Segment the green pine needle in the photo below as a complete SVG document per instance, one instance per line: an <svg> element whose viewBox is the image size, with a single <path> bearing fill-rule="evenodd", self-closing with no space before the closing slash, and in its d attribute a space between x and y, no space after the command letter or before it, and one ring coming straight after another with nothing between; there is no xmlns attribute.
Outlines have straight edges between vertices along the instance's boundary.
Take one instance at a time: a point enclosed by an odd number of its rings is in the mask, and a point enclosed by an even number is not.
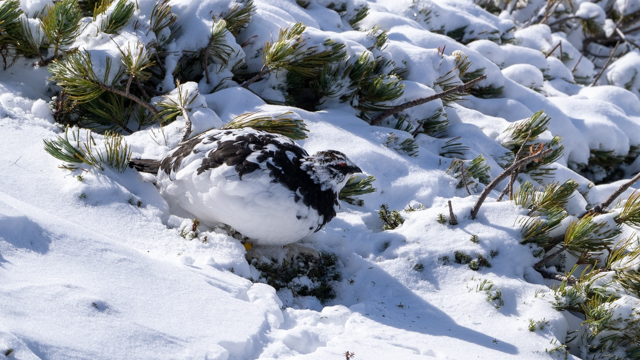
<svg viewBox="0 0 640 360"><path fill-rule="evenodd" d="M564 244L563 246L568 252L577 257L587 253L591 256L604 250L611 247L613 240L620 232L617 228L611 229L607 228L607 223L601 223L595 222L593 215L587 215L578 220L571 223L565 232Z"/></svg>
<svg viewBox="0 0 640 360"><path fill-rule="evenodd" d="M77 0L64 0L51 5L47 5L45 12L41 19L41 26L51 45L53 45L54 59L58 59L58 53L72 44L77 36L81 33L82 29L80 22L82 18L82 13L79 7Z"/></svg>
<svg viewBox="0 0 640 360"><path fill-rule="evenodd" d="M223 13L221 18L225 20L227 30L235 37L243 30L246 28L251 20L251 18L256 11L256 8L252 0L239 0L227 13Z"/></svg>
<svg viewBox="0 0 640 360"><path fill-rule="evenodd" d="M634 191L628 198L625 202L621 212L615 219L616 223L620 224L623 223L636 229L640 229L640 192Z"/></svg>
<svg viewBox="0 0 640 360"><path fill-rule="evenodd" d="M238 116L222 127L222 129L236 129L248 127L258 130L281 134L295 140L300 140L308 138L305 132L309 132L303 120L299 119L294 119L285 115L293 114L293 112L289 111L276 116L264 115L260 115L261 111L242 114Z"/></svg>
<svg viewBox="0 0 640 360"><path fill-rule="evenodd" d="M209 57L212 59L218 59L222 64L227 65L231 57L234 52L233 48L227 43L226 38L227 28L227 24L225 20L217 20L212 27L211 34L208 47L209 53L204 55ZM220 70L224 69L220 66Z"/></svg>
<svg viewBox="0 0 640 360"><path fill-rule="evenodd" d="M398 211L396 210L389 211L388 204L382 204L378 213L379 217L383 222L383 230L392 230L397 228L403 224L404 220Z"/></svg>
<svg viewBox="0 0 640 360"><path fill-rule="evenodd" d="M116 34L123 28L124 28L132 16L135 10L135 3L130 2L127 0L118 0L118 1L112 12L102 21L101 26L101 31L107 34Z"/></svg>
<svg viewBox="0 0 640 360"><path fill-rule="evenodd" d="M345 186L341 190L339 194L339 199L345 201L350 204L360 206L364 206L364 201L361 199L356 199L356 197L367 194L375 192L377 190L371 185L375 180L374 176L353 175L349 178Z"/></svg>
<svg viewBox="0 0 640 360"><path fill-rule="evenodd" d="M466 152L470 149L468 146L464 145L460 142L456 142L462 137L456 137L447 141L443 147L441 148L441 152L439 152L439 155L445 157L457 156L464 157Z"/></svg>
<svg viewBox="0 0 640 360"><path fill-rule="evenodd" d="M69 54L64 59L55 61L47 68L52 75L52 80L56 81L59 86L63 87L65 93L70 99L80 103L91 101L97 98L106 91L99 86L102 84L119 83L124 71L120 70L111 78L110 74L111 66L111 58L106 58L105 74L103 79L99 78L94 71L90 53L85 50Z"/></svg>
<svg viewBox="0 0 640 360"><path fill-rule="evenodd" d="M353 17L347 20L347 21L350 25L352 28L356 29L358 23L365 19L368 15L370 10L369 6L365 4L365 5L361 6L360 8Z"/></svg>
<svg viewBox="0 0 640 360"><path fill-rule="evenodd" d="M172 28L179 17L171 12L171 7L169 4L169 0L160 0L153 7L150 18L150 28L154 33L159 43L160 48L171 40L172 36L173 35L167 36L163 34L163 30L167 28Z"/></svg>

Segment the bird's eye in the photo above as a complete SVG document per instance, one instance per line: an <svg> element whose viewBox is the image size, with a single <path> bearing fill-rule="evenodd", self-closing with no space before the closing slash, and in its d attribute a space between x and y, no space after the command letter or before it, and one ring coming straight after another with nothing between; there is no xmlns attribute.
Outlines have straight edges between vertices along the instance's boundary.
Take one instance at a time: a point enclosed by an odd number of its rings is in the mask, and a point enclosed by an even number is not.
<svg viewBox="0 0 640 360"><path fill-rule="evenodd" d="M346 166L346 163L342 162L344 163L340 163L337 165L342 166Z"/></svg>

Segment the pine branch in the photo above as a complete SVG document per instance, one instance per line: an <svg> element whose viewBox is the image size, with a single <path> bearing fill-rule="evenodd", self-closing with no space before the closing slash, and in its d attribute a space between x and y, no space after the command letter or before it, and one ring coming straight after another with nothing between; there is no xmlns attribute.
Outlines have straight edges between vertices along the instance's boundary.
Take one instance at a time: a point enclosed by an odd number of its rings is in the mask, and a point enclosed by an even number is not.
<svg viewBox="0 0 640 360"><path fill-rule="evenodd" d="M529 156L518 161L513 164L497 177L488 185L484 188L477 201L471 211L471 217L474 221L477 214L482 204L491 191L503 180L512 173L515 169L528 163L532 161L538 160L550 154L554 149L548 149Z"/></svg>
<svg viewBox="0 0 640 360"><path fill-rule="evenodd" d="M593 87L598 81L602 75L609 65L620 43L620 41L618 41L615 46L612 52L611 52L607 61L592 83L591 82L590 87Z"/></svg>
<svg viewBox="0 0 640 360"><path fill-rule="evenodd" d="M245 88L247 88L252 84L257 81L261 79L265 76L271 71L268 67L264 66L263 67L260 72L251 78L245 81L241 86Z"/></svg>
<svg viewBox="0 0 640 360"><path fill-rule="evenodd" d="M129 162L129 167L133 168L141 172L156 174L158 173L160 165L160 161L156 160L144 159L131 159Z"/></svg>
<svg viewBox="0 0 640 360"><path fill-rule="evenodd" d="M485 74L464 84L458 86L443 92L432 95L428 97L420 98L416 99L394 107L386 111L379 115L371 121L370 125L377 125L382 122L386 118L396 114L404 110L447 96L452 94L464 92L470 87L485 79L486 79L487 75Z"/></svg>
<svg viewBox="0 0 640 360"><path fill-rule="evenodd" d="M550 51L550 52L545 55L545 58L548 58L559 46L561 50L560 53L560 60L562 57L562 50L561 45L562 41L559 41Z"/></svg>
<svg viewBox="0 0 640 360"><path fill-rule="evenodd" d="M639 173L629 181L622 185L603 202L599 204L587 213L598 214L603 213L608 206L619 196L640 179L640 173Z"/></svg>
<svg viewBox="0 0 640 360"><path fill-rule="evenodd" d="M516 179L519 173L520 168L516 168L512 174L511 173L510 181L506 188L503 192L508 191L510 200L513 196L513 187ZM532 136L533 130L530 130L525 140L516 154L514 161L514 163L518 161L521 157L522 152L525 147L526 144ZM501 194L497 201L500 201L503 195L502 192Z"/></svg>
<svg viewBox="0 0 640 360"><path fill-rule="evenodd" d="M449 199L448 204L450 214L450 218L449 223L452 225L457 225L458 223L457 219L454 213L452 208L452 204L450 200Z"/></svg>
<svg viewBox="0 0 640 360"><path fill-rule="evenodd" d="M578 279L573 276L569 275L569 276L554 272L552 272L546 269L542 268L535 268L535 270L539 272L545 279L556 280L561 282L565 281L568 285L573 286L577 284L578 283Z"/></svg>
<svg viewBox="0 0 640 360"><path fill-rule="evenodd" d="M106 85L102 83L95 83L95 86L102 90L111 92L118 95L125 97L137 103L142 106L155 116L158 120L162 120L159 113L158 110L149 103L132 94L122 91L111 86Z"/></svg>

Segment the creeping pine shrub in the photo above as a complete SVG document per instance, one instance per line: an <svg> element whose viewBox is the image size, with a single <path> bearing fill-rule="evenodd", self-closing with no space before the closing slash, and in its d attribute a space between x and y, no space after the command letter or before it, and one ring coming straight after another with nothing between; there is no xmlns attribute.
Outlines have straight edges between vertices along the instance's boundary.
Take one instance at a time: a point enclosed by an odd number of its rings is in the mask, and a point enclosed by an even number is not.
<svg viewBox="0 0 640 360"><path fill-rule="evenodd" d="M342 276L338 269L337 263L338 259L336 255L328 252L321 252L319 259L311 255L301 254L297 255L291 262L284 260L281 263L273 259L269 262L260 262L254 258L252 265L260 272L261 276L258 281L264 282L273 287L278 291L282 289L290 289L294 296L311 296L315 297L323 304L335 298L336 294L334 288L336 283L342 279Z"/></svg>
<svg viewBox="0 0 640 360"><path fill-rule="evenodd" d="M378 213L379 217L383 222L383 230L391 230L395 229L403 224L404 220L398 211L396 210L389 211L388 204L382 204Z"/></svg>

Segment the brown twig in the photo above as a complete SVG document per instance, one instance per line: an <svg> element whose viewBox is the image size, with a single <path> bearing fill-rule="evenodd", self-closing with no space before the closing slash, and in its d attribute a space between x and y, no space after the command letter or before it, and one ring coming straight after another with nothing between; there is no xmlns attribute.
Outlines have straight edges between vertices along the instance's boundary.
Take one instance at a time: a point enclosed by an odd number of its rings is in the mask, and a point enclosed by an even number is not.
<svg viewBox="0 0 640 360"><path fill-rule="evenodd" d="M498 203L506 193L507 192L509 192L510 200L512 197L513 189L513 185L517 177L519 172L519 168L518 168L514 170L514 171L511 175L510 181L509 183L501 193L498 199L497 198ZM529 140L532 134L532 130L530 130L527 137L516 154L514 159L514 163L518 161L520 158L523 150L526 144Z"/></svg>
<svg viewBox="0 0 640 360"><path fill-rule="evenodd" d="M624 33L618 28L616 28L616 31L621 38L626 42L632 45L638 49L640 50L640 48L634 41L627 39Z"/></svg>
<svg viewBox="0 0 640 360"><path fill-rule="evenodd" d="M570 275L568 276L558 273L549 271L549 270L541 268L537 269L534 270L538 271L543 277L543 278L560 281L566 281L567 284L572 286L573 285L577 284L578 280L573 276Z"/></svg>
<svg viewBox="0 0 640 360"><path fill-rule="evenodd" d="M559 41L558 44L557 44L552 48L550 52L545 55L545 58L548 58L558 47L562 47L561 46L562 41ZM560 59L562 56L562 50L560 53Z"/></svg>
<svg viewBox="0 0 640 360"><path fill-rule="evenodd" d="M377 125L383 120L388 117L396 114L404 110L441 98L454 93L458 93L466 91L470 87L485 79L486 79L487 75L485 74L464 84L458 86L443 92L438 93L430 96L416 99L394 107L385 111L372 120L370 124L373 125Z"/></svg>
<svg viewBox="0 0 640 360"><path fill-rule="evenodd" d="M596 214L603 213L608 206L619 196L640 179L640 173L639 173L629 181L622 185L603 202L599 204L590 211L590 213L594 213Z"/></svg>
<svg viewBox="0 0 640 360"><path fill-rule="evenodd" d="M250 85L259 80L271 71L268 67L264 66L263 67L260 72L251 78L245 81L241 86L247 89Z"/></svg>
<svg viewBox="0 0 640 360"><path fill-rule="evenodd" d="M542 151L524 158L513 164L497 177L488 185L485 187L479 197L471 211L471 218L475 219L480 208L482 204L491 191L502 181L514 171L515 169L532 161L534 161L544 157L550 154L554 149L548 149L543 151Z"/></svg>
<svg viewBox="0 0 640 360"><path fill-rule="evenodd" d="M465 170L464 167L464 163L461 162L461 179L466 190L469 196L471 193L468 187L465 176L464 175Z"/></svg>
<svg viewBox="0 0 640 360"><path fill-rule="evenodd" d="M576 70L578 65L584 56L584 52L582 52L581 55L578 60L574 66L571 71L572 73Z"/></svg>
<svg viewBox="0 0 640 360"><path fill-rule="evenodd" d="M451 202L449 199L448 204L450 214L450 218L449 223L452 225L457 225L458 223L457 219L453 211Z"/></svg>
<svg viewBox="0 0 640 360"><path fill-rule="evenodd" d="M550 24L548 24L549 27L553 27L554 26L559 25L570 20L576 19L579 17L575 16L570 16L556 21Z"/></svg>
<svg viewBox="0 0 640 360"><path fill-rule="evenodd" d="M127 98L137 103L142 106L150 112L160 121L161 117L157 109L147 102L132 94L124 92L113 87L97 82L96 81L95 85L104 91L108 91L113 93Z"/></svg>
<svg viewBox="0 0 640 360"><path fill-rule="evenodd" d="M620 43L620 41L618 41L615 46L613 50L611 52L607 61L601 70L597 75L593 82L590 85L590 87L594 86L600 78L610 63Z"/></svg>
<svg viewBox="0 0 640 360"><path fill-rule="evenodd" d="M188 114L188 110L181 106L180 105L180 110L184 118L186 123L185 126L185 131L181 140L180 143L182 143L188 140L190 135L191 135L192 129L192 123Z"/></svg>

